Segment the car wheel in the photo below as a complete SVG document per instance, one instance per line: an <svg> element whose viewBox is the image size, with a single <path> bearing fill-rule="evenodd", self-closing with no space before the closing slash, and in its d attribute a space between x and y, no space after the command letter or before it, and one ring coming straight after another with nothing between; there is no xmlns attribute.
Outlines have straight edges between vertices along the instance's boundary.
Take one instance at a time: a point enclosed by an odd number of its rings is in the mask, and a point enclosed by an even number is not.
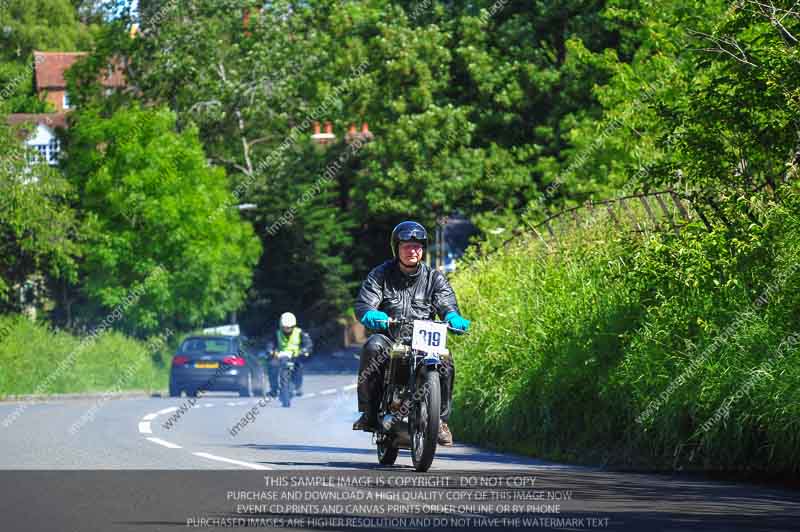
<svg viewBox="0 0 800 532"><path fill-rule="evenodd" d="M180 397L181 393L181 389L177 384L176 382L171 379L169 385L169 396L172 397Z"/></svg>
<svg viewBox="0 0 800 532"><path fill-rule="evenodd" d="M253 382L252 373L248 372L246 381L243 386L241 386L239 391L240 397L253 397Z"/></svg>

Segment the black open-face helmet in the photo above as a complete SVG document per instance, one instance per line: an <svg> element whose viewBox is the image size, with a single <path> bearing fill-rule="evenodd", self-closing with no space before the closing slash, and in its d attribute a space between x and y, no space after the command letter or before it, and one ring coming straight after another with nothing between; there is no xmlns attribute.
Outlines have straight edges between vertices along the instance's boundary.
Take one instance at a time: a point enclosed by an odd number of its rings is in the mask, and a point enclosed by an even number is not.
<svg viewBox="0 0 800 532"><path fill-rule="evenodd" d="M421 242L424 251L427 246L427 233L423 225L413 221L405 221L398 224L393 230L391 236L391 246L393 257L398 258L398 250L400 242L405 242L410 241Z"/></svg>

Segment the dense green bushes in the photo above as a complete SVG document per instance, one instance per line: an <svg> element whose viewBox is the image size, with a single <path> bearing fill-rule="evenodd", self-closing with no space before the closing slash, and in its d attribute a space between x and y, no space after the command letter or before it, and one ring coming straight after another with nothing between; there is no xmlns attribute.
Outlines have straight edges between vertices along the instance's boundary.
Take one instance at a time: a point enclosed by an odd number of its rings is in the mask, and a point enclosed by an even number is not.
<svg viewBox="0 0 800 532"><path fill-rule="evenodd" d="M161 390L167 388L168 366L162 361L169 360L163 343L173 339L168 333L152 339L147 343L136 341L117 332L107 332L96 337L87 336L81 339L61 331L54 331L36 324L21 316L0 316L0 397L7 395L97 391L102 392L124 390Z"/></svg>
<svg viewBox="0 0 800 532"><path fill-rule="evenodd" d="M800 470L800 354L792 345L800 336L800 245L800 201L792 195L781 206L769 205L764 226L722 227L710 233L700 225L687 227L678 235L620 236L604 223L573 233L549 254L538 241L525 242L473 264L453 280L466 315L475 320L475 331L458 344L459 369L453 425L468 439L548 457L653 467L701 467L708 469Z"/></svg>

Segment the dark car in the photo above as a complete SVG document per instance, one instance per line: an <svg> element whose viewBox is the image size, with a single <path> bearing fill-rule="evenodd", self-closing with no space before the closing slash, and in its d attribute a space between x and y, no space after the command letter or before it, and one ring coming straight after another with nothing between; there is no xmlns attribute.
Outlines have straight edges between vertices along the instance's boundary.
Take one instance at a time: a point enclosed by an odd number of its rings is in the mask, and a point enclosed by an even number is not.
<svg viewBox="0 0 800 532"><path fill-rule="evenodd" d="M194 336L186 338L182 343L173 358L170 377L169 392L171 397L178 397L184 390L188 396L196 396L198 391L236 391L243 397L250 397L254 395L263 395L266 388L266 376L264 367L255 356L248 351L241 337L218 335L220 336Z"/></svg>

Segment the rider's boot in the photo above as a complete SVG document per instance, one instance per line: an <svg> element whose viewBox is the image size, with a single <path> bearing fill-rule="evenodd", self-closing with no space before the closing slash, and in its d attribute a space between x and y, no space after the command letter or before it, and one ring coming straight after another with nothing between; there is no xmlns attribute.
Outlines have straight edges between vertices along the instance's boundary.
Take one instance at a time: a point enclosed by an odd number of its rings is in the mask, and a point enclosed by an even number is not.
<svg viewBox="0 0 800 532"><path fill-rule="evenodd" d="M442 421L439 427L438 440L438 444L445 446L453 446L453 437L451 432L446 422Z"/></svg>
<svg viewBox="0 0 800 532"><path fill-rule="evenodd" d="M363 412L360 417L353 425L352 429L370 432L374 432L377 427L376 418L376 413L367 411L369 412Z"/></svg>

